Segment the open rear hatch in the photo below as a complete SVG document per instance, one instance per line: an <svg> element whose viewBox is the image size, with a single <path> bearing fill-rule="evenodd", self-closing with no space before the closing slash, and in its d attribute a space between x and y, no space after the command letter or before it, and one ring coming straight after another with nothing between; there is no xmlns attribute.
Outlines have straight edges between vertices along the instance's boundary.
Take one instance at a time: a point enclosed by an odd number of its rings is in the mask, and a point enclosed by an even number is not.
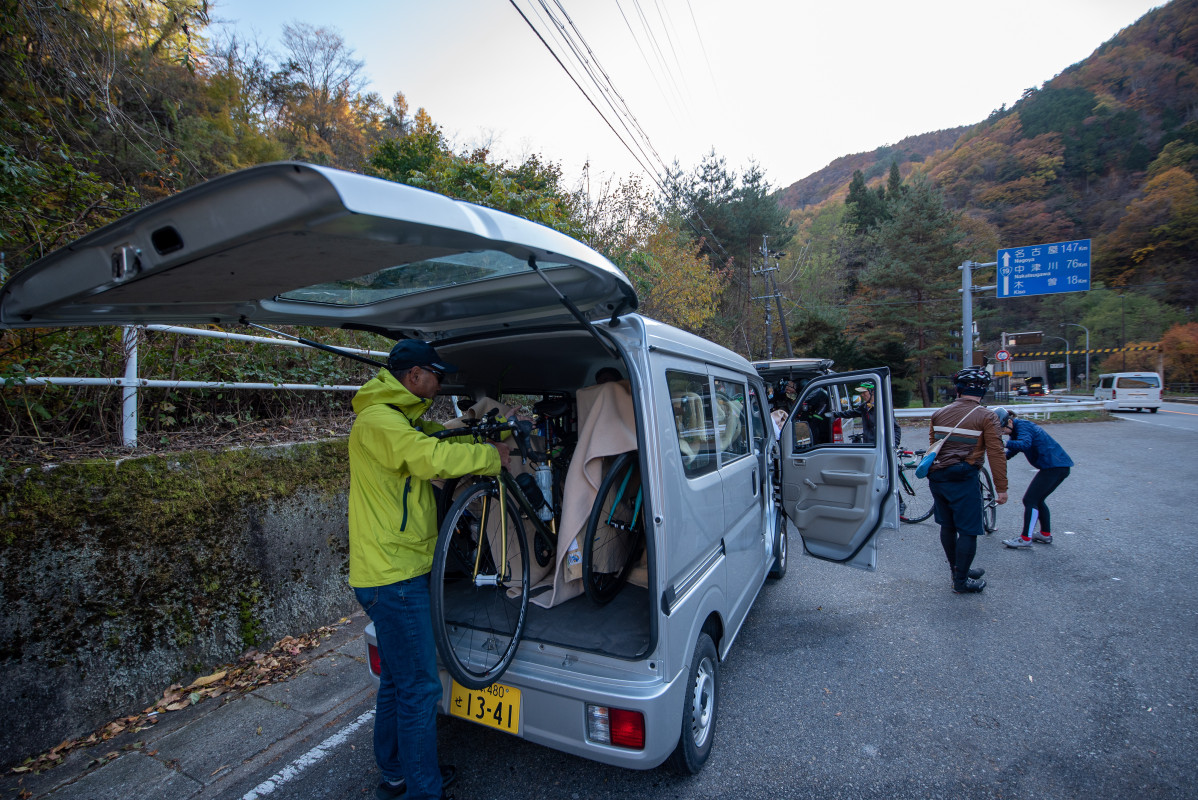
<svg viewBox="0 0 1198 800"><path fill-rule="evenodd" d="M0 292L0 327L47 327L110 324L188 324L248 322L376 329L400 336L439 339L500 327L507 329L601 319L635 310L638 301L628 278L597 252L554 230L520 218L397 183L307 164L277 163L247 169L199 185L140 210L53 253L18 273Z"/></svg>

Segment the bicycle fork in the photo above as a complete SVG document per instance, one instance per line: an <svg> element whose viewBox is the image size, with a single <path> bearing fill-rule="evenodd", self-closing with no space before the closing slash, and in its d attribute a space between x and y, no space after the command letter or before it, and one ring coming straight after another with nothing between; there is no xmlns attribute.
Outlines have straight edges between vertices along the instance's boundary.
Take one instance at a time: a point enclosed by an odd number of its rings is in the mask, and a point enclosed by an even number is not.
<svg viewBox="0 0 1198 800"><path fill-rule="evenodd" d="M488 536L491 507L491 497L485 497L483 501L483 512L473 571L473 582L476 587L490 586L500 588L504 588L511 575L507 571L508 564L507 553L507 527L506 492L501 482L497 482L499 492L500 532L500 558L496 566L496 572L492 574L481 573L481 564L484 540ZM498 571L503 568L503 575Z"/></svg>

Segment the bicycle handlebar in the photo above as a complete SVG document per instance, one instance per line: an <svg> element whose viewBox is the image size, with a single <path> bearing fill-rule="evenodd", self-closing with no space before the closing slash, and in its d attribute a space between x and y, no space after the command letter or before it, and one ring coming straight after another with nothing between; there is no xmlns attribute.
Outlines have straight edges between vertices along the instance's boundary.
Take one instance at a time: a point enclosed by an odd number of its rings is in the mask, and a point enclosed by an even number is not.
<svg viewBox="0 0 1198 800"><path fill-rule="evenodd" d="M510 432L516 441L521 455L524 459L539 463L547 460L547 454L533 449L531 442L531 437L534 427L532 421L513 419L498 420L498 409L493 409L477 422L458 428L449 428L430 434L435 438L441 439L459 436L472 436L478 440L489 438L497 439L505 432Z"/></svg>

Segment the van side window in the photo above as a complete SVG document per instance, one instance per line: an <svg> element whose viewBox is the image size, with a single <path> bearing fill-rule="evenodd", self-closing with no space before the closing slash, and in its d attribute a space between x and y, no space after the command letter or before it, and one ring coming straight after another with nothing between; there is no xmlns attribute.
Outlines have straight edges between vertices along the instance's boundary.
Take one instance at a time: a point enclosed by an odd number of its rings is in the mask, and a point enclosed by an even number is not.
<svg viewBox="0 0 1198 800"><path fill-rule="evenodd" d="M716 434L721 463L726 464L749 454L748 426L746 403L746 390L743 384L716 379L714 383L715 387Z"/></svg>
<svg viewBox="0 0 1198 800"><path fill-rule="evenodd" d="M667 376L680 456L687 477L697 477L716 470L716 447L710 382L707 376L671 370L667 370Z"/></svg>
<svg viewBox="0 0 1198 800"><path fill-rule="evenodd" d="M1113 376L1105 376L1100 379L1099 388L1112 388Z"/></svg>

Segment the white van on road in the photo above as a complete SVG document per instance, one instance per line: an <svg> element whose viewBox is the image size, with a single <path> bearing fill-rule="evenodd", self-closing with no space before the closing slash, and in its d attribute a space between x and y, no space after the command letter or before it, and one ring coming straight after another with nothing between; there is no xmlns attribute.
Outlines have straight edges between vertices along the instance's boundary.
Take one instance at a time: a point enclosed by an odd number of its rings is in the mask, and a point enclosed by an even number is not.
<svg viewBox="0 0 1198 800"><path fill-rule="evenodd" d="M1116 411L1121 409L1142 411L1146 409L1155 414L1162 405L1162 380L1160 374L1153 372L1123 372L1100 375L1094 390L1094 399L1104 401L1105 408L1110 411Z"/></svg>
<svg viewBox="0 0 1198 800"><path fill-rule="evenodd" d="M793 415L775 439L762 378L746 359L709 341L636 314L637 297L628 278L594 249L542 225L403 185L303 163L280 163L247 169L197 186L131 214L24 269L0 290L0 327L251 323L359 328L391 337L430 340L461 372L447 378L443 393L474 398L515 399L543 411L567 455L579 433L579 399L606 366L623 375L643 494L643 560L613 600L600 606L582 593L542 607L534 598L509 666L492 687L469 696L443 671L443 711L560 750L623 767L650 769L668 759L682 773L701 770L713 746L719 710L719 670L768 574L781 577L786 571L788 532L797 532L809 556L874 570L879 531L898 528L895 455L889 424L873 444L835 442ZM819 376L803 392L845 393L864 378L878 382L879 419L891 419L888 370L882 368ZM478 637L477 660L506 645L489 627ZM454 697L488 705L481 719L450 702Z"/></svg>

